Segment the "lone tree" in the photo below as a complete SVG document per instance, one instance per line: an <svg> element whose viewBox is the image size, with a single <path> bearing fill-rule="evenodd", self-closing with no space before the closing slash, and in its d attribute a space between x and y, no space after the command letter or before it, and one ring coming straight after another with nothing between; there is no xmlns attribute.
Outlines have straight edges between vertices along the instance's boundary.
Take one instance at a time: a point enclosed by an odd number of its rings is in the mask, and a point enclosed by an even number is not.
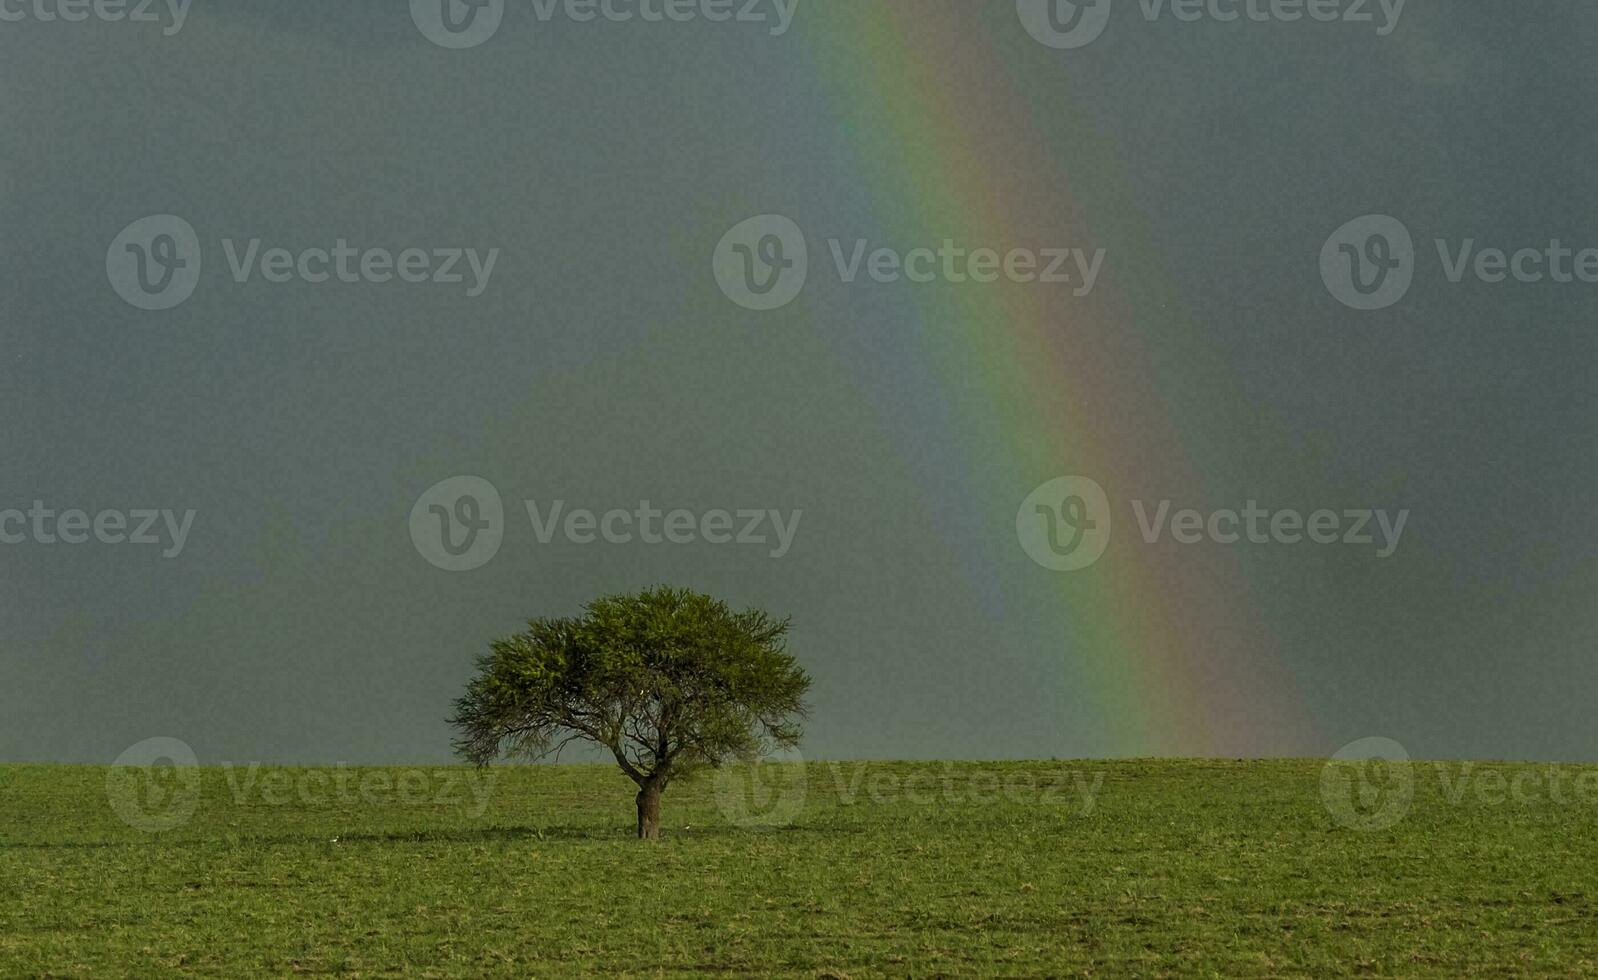
<svg viewBox="0 0 1598 980"><path fill-rule="evenodd" d="M450 721L461 733L454 746L460 755L481 767L501 757L544 758L573 741L590 741L608 749L623 772L637 784L637 833L642 840L660 836L660 796L670 781L736 759L752 759L771 749L797 746L810 678L785 649L789 619L774 619L760 610L734 612L723 602L688 590L659 587L634 595L609 596L590 603L580 618L533 618L525 631L493 642Z"/></svg>

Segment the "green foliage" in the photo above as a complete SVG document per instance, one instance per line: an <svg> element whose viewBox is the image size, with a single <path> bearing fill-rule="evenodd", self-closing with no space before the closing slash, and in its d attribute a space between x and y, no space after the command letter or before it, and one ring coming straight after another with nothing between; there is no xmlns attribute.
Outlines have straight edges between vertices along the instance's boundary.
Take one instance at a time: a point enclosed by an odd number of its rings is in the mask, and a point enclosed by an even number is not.
<svg viewBox="0 0 1598 980"><path fill-rule="evenodd" d="M749 759L771 749L797 746L810 680L785 648L789 622L756 610L736 612L711 596L662 586L634 595L607 596L589 604L580 618L541 618L530 621L526 630L494 642L463 697L456 702L457 752L479 766L504 756L541 759L573 740L587 740L609 749L624 772L638 784L662 788L669 780L734 759Z"/></svg>

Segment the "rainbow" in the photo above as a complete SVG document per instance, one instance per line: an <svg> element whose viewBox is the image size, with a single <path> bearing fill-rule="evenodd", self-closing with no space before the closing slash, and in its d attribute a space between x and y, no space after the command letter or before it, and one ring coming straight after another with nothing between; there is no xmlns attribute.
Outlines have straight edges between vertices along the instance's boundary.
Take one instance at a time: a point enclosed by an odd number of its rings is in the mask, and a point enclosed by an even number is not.
<svg viewBox="0 0 1598 980"><path fill-rule="evenodd" d="M1158 280L1159 256L1142 234L1143 220L1116 174L1114 155L1060 88L1041 93L1016 83L1009 65L1062 55L1036 44L1020 29L1011 4L926 4L913 0L832 3L795 21L838 126L838 152L870 203L865 216L886 239L909 248L951 239L977 247L1110 246L1106 267L1090 297L1073 299L1069 287L1009 284L909 286L895 294L914 307L919 327L911 367L874 365L877 378L917 370L936 392L946 430L909 436L937 443L911 455L927 460L926 485L942 487L933 506L958 538L969 579L995 614L1052 610L1040 655L1059 659L1077 711L1085 693L1104 738L1095 754L1146 756L1309 755L1320 747L1293 678L1249 598L1249 584L1234 554L1208 548L1202 565L1141 542L1123 504L1129 498L1214 492L1203 480L1204 421L1171 405L1142 325L1157 307L1162 330L1182 321L1169 284ZM1117 523L1109 554L1089 571L1057 574L1031 564L1015 543L1015 509L1034 486L1066 474L1091 476L1109 491ZM1092 201L1072 194L1075 174L1093 189ZM1201 364L1206 377L1226 378L1225 364ZM812 241L812 263L832 261L829 256Z"/></svg>

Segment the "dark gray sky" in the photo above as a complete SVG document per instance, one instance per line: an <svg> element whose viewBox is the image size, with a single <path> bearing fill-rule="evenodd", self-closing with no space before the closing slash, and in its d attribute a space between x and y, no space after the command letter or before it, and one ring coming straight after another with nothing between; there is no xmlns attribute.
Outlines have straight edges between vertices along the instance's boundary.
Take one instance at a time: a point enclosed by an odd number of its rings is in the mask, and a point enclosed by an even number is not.
<svg viewBox="0 0 1598 980"><path fill-rule="evenodd" d="M165 545L0 543L0 760L105 762L152 735L191 743L202 761L429 762L449 758L447 712L487 639L596 595L670 581L795 616L794 649L816 678L810 757L1033 757L1225 751L1253 755L1326 753L1371 735L1396 738L1416 757L1595 758L1595 282L1449 280L1435 241L1574 251L1598 246L1593 8L1565 0L1512 7L1411 0L1389 36L1369 25L1145 20L1138 4L1117 2L1105 34L1085 47L1055 51L1029 37L1013 2L898 0L881 19L844 11L877 0L800 0L788 32L764 23L538 22L531 0L512 0L490 41L454 52L428 42L402 3L197 0L174 35L159 24L39 22L34 5L0 1L0 509L194 512L180 554ZM1115 379L1124 407L1170 417L1182 468L1146 459L1151 443L1088 474L1108 484L1114 537L1090 568L1058 573L1031 561L1015 527L1018 506L1046 479L1084 472L1079 459L1024 444L1047 420L1014 423L1002 444L970 418L1052 402L1006 402L983 385L993 364L934 328L981 285L842 283L827 238L937 249L942 234L909 236L849 121L1027 94L1026 122L973 153L914 134L915 160L898 172L906 185L958 171L976 188L1041 154L1071 183L1066 197L1040 200L1029 233L1058 221L1061 243L1108 249L1096 293L1079 306L1125 327L1159 377ZM1143 542L1131 505L1409 512L1397 549L1377 560L1368 547ZM802 512L790 545L540 542L524 507ZM261 247L499 251L480 296L465 283L235 281L224 242ZM755 214L793 218L809 238L805 298L772 312L747 311L719 292L711 261L724 232ZM1327 237L1370 213L1397 216L1414 239L1413 285L1397 305L1357 311L1336 301L1320 273ZM129 224L179 215L195 229L204 263L194 295L168 311L134 308L108 283L107 250ZM503 544L482 567L459 573L421 555L408 526L414 504L440 481L481 477L505 505ZM1249 718L1248 696L1206 723L1226 736L1188 743L1152 716L1130 726L1125 698L1202 715L1229 701L1197 692L1270 665L1297 717L1284 729ZM1208 582L1227 581L1246 649L1142 629L1150 585L1168 609L1197 602ZM916 82L876 86L829 63L889 45ZM1061 430L1116 430L1090 403ZM1176 664L1115 686L1116 663ZM950 36L968 37L984 58L947 57Z"/></svg>

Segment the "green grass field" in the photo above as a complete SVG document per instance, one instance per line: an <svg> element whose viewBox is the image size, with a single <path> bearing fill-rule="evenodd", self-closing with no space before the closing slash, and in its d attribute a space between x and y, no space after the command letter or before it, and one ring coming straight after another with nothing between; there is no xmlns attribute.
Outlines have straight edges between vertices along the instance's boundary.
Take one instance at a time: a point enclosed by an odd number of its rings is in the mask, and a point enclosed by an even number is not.
<svg viewBox="0 0 1598 980"><path fill-rule="evenodd" d="M471 770L195 770L197 798L170 768L153 787L88 767L0 766L0 976L323 974L567 976L588 974L844 976L1598 976L1598 769L1415 763L1412 804L1391 792L1363 801L1398 820L1382 830L1344 826L1324 801L1320 762L1080 762L766 765L754 790L748 770L668 789L662 842L633 840L631 785L610 767L495 768L485 783ZM167 817L173 828L152 833L129 824L111 802L146 826Z"/></svg>

